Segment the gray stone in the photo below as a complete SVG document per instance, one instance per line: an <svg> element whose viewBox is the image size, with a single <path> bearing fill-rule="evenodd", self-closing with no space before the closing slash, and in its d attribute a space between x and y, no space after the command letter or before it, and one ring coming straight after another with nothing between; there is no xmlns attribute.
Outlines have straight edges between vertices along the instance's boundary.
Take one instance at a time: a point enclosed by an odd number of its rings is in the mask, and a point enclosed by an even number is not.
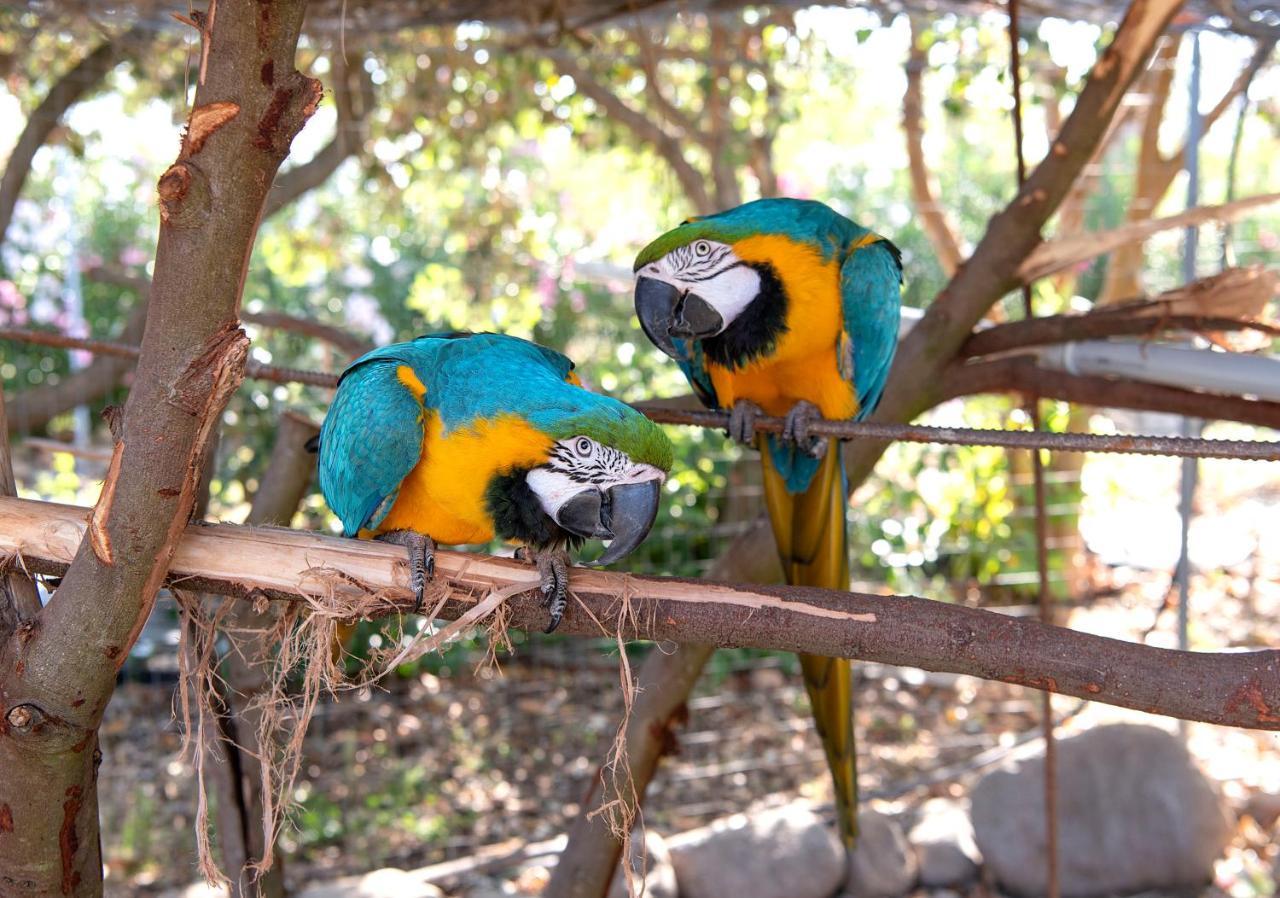
<svg viewBox="0 0 1280 898"><path fill-rule="evenodd" d="M1124 724L1099 727L1059 743L1057 766L1060 886L1065 898L1111 894L1130 894L1146 890L1199 889L1212 879L1213 864L1231 837L1232 824L1217 789L1198 769L1182 743L1165 731L1147 726ZM972 790L972 819L976 840L990 875L1006 890L1018 895L1040 895L1046 891L1043 757L1037 757L1011 768L991 772Z"/></svg>
<svg viewBox="0 0 1280 898"><path fill-rule="evenodd" d="M908 840L913 847L919 862L919 880L922 887L931 888L968 884L977 878L982 857L977 848L966 802L937 797L926 802L919 808L916 821L908 835Z"/></svg>
<svg viewBox="0 0 1280 898"><path fill-rule="evenodd" d="M901 825L895 818L871 809L862 809L858 815L858 840L848 862L848 872L844 894L850 898L897 898L909 892L915 885L918 874L918 861Z"/></svg>
<svg viewBox="0 0 1280 898"><path fill-rule="evenodd" d="M631 848L632 869L636 872L637 893L645 898L677 898L678 892L675 868L672 863L671 852L666 841L656 832L650 830L644 833L644 838L633 838ZM620 868L608 892L608 898L628 898L627 887ZM641 870L644 875L640 878Z"/></svg>
<svg viewBox="0 0 1280 898"><path fill-rule="evenodd" d="M730 817L668 840L681 898L828 898L838 888L845 874L844 848L832 829L803 802L776 809Z"/></svg>
<svg viewBox="0 0 1280 898"><path fill-rule="evenodd" d="M297 894L299 898L444 898L444 893L436 886L425 882L419 877L404 870L385 868L361 875L345 877L307 887Z"/></svg>

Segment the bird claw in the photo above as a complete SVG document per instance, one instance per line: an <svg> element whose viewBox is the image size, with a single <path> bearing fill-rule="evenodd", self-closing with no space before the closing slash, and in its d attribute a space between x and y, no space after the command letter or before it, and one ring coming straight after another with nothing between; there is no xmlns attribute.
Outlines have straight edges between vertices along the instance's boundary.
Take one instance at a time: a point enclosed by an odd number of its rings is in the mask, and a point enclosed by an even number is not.
<svg viewBox="0 0 1280 898"><path fill-rule="evenodd" d="M542 604L549 609L550 620L543 633L552 633L560 624L567 605L569 559L565 550L552 548L533 550L525 546L520 546L515 551L515 559L537 566L541 580L540 588L543 598Z"/></svg>
<svg viewBox="0 0 1280 898"><path fill-rule="evenodd" d="M729 421L726 433L730 438L743 445L750 447L755 443L756 435L756 421L763 413L760 407L751 401L743 399L737 399L731 409L729 415Z"/></svg>
<svg viewBox="0 0 1280 898"><path fill-rule="evenodd" d="M411 530L395 530L376 536L378 540L394 545L402 546L408 550L410 575L410 587L416 597L412 613L416 614L421 612L424 602L426 583L435 579L435 541L425 535Z"/></svg>
<svg viewBox="0 0 1280 898"><path fill-rule="evenodd" d="M814 458L822 458L827 450L829 441L827 437L810 433L810 428L814 423L824 420L819 409L811 402L801 400L792 406L785 417L782 436L784 440L793 443L802 451Z"/></svg>

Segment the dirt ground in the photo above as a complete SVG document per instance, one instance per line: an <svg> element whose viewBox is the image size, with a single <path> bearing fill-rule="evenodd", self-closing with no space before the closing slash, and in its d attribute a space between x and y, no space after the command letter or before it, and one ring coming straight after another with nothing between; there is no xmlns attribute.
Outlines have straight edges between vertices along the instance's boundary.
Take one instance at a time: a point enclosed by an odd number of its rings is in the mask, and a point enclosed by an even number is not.
<svg viewBox="0 0 1280 898"><path fill-rule="evenodd" d="M413 868L471 854L482 846L514 839L537 842L561 833L579 809L621 712L616 652L611 646L536 639L518 645L514 656L501 656L501 672L480 664L481 652L454 659L453 667L390 681L387 689L350 694L323 705L308 735L304 771L294 795L299 807L286 838L289 881L302 884L386 866ZM655 780L644 819L661 833L680 832L770 797L780 802L799 794L821 802L830 798L821 751L807 716L807 699L788 658L739 652L716 661L689 707L689 722ZM863 664L856 696L864 795L891 811L936 795L960 795L984 768L1037 747L1039 693L966 677ZM176 756L180 736L171 712L172 682L161 676L156 683L124 683L109 711L103 731L102 816L111 895L144 895L195 880L192 768ZM1236 565L1194 578L1192 647L1205 649L1280 645L1280 580L1256 552ZM1071 611L1068 623L1075 628L1157 644L1172 644L1175 613L1165 610L1155 631L1147 633L1169 588L1168 573L1122 567L1094 569L1096 599ZM1280 757L1276 735L1193 725L1187 729L1190 748L1238 810L1253 796L1280 793ZM1246 817L1218 874L1218 887L1237 898L1273 893L1274 846L1268 831ZM1174 727L1175 722L1060 697L1054 700L1064 734L1118 718Z"/></svg>

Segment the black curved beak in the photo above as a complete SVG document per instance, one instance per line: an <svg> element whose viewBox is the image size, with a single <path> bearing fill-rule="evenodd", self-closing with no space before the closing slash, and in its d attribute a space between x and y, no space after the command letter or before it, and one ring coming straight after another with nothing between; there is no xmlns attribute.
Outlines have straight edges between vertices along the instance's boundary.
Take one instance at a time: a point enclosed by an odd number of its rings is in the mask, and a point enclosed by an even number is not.
<svg viewBox="0 0 1280 898"><path fill-rule="evenodd" d="M625 484L613 487L608 490L603 516L605 525L612 533L612 542L595 564L606 565L622 559L642 543L649 532L657 516L661 489L661 480L656 478L637 483Z"/></svg>
<svg viewBox="0 0 1280 898"><path fill-rule="evenodd" d="M635 290L635 306L642 328L651 341L668 356L678 359L684 355L676 347L673 338L691 339L716 335L724 328L723 318L710 304L696 294L680 291L672 285L654 278L639 277Z"/></svg>
<svg viewBox="0 0 1280 898"><path fill-rule="evenodd" d="M579 537L612 540L604 555L593 564L610 564L624 557L636 548L646 537L657 515L661 489L661 479L656 479L615 486L603 492L593 487L588 487L561 506L554 518L561 527Z"/></svg>

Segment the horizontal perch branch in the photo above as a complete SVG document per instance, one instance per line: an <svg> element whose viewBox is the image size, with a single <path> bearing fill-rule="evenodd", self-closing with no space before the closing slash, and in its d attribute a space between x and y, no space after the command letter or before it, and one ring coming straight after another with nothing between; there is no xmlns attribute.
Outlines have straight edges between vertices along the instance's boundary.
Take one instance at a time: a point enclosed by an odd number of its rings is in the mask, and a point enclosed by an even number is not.
<svg viewBox="0 0 1280 898"><path fill-rule="evenodd" d="M813 653L978 676L1185 719L1261 729L1280 729L1280 651L1193 653L1152 647L1044 625L1035 621L913 597L866 595L800 587L739 586L668 578L652 578L574 568L571 577L571 601L560 632L597 636L619 630L626 637ZM363 616L372 617L407 611L413 602L406 585L404 550L397 547L306 532L221 525L191 525L178 546L168 575L169 584L233 595L293 600L360 599ZM0 497L0 553L16 557L34 572L58 574L68 566L84 535L89 509ZM531 581L531 568L513 560L443 551L437 554L437 578L453 590L440 614L455 620L492 592ZM547 618L538 598L528 592L508 599L508 621L519 628L541 629Z"/></svg>

